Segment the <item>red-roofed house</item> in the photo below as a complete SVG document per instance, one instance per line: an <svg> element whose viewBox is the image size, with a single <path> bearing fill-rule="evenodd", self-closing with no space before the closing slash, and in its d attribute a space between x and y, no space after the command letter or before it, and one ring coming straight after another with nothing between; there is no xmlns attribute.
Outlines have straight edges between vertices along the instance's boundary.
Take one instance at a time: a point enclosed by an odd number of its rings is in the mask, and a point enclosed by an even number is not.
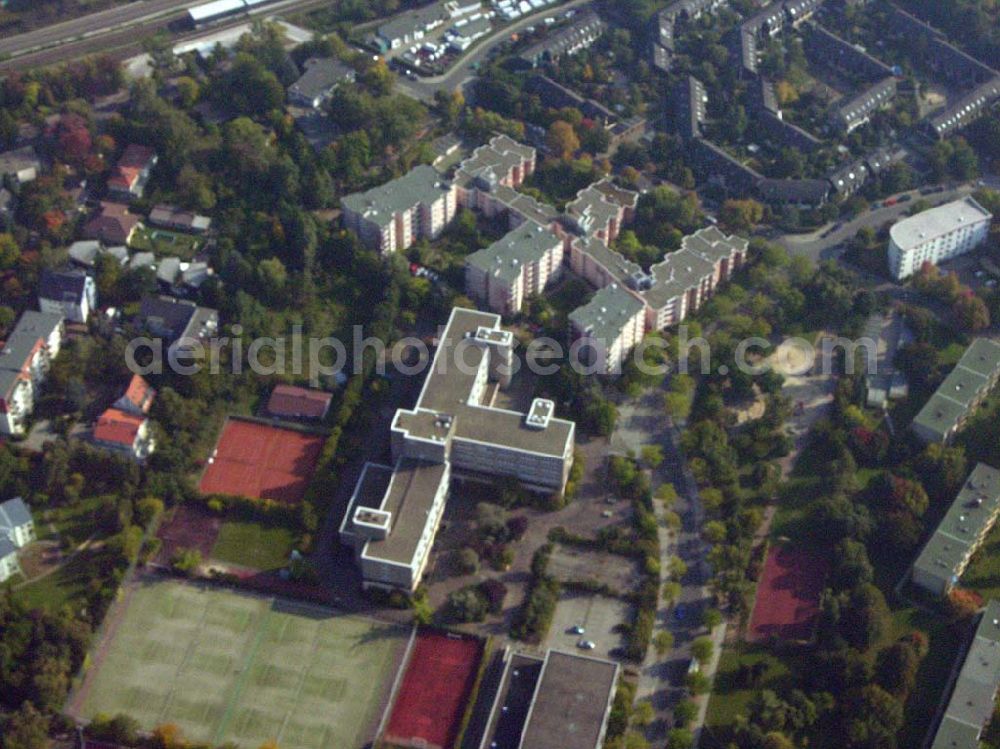
<svg viewBox="0 0 1000 749"><path fill-rule="evenodd" d="M123 153L107 182L108 194L116 199L127 202L142 195L151 171L157 160L157 156L153 150L147 147L134 144L129 144Z"/></svg>
<svg viewBox="0 0 1000 749"><path fill-rule="evenodd" d="M93 441L99 446L122 454L134 460L144 461L155 449L155 442L150 432L148 419L128 413L116 408L110 408L101 414L93 430Z"/></svg>
<svg viewBox="0 0 1000 749"><path fill-rule="evenodd" d="M286 385L278 385L274 389L268 403L267 409L270 415L281 418L312 420L318 421L325 418L331 405L332 394L312 389Z"/></svg>
<svg viewBox="0 0 1000 749"><path fill-rule="evenodd" d="M126 391L114 404L114 408L138 416L142 416L148 414L156 395L155 391L144 378L138 375L133 375Z"/></svg>
<svg viewBox="0 0 1000 749"><path fill-rule="evenodd" d="M129 213L127 206L119 203L101 202L99 212L85 224L83 232L84 238L98 240L107 245L128 245L140 221L139 217Z"/></svg>

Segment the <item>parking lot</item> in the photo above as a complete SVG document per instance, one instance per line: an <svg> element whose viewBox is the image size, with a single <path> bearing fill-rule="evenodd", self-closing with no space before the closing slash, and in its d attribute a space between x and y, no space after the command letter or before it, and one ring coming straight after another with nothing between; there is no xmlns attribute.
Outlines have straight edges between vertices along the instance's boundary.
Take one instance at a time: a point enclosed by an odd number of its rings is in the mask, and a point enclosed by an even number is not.
<svg viewBox="0 0 1000 749"><path fill-rule="evenodd" d="M561 581L595 581L616 591L630 590L638 583L637 562L633 559L604 552L586 550L557 544L552 553L548 568L549 574Z"/></svg>
<svg viewBox="0 0 1000 749"><path fill-rule="evenodd" d="M623 639L619 630L631 617L629 604L614 598L571 593L564 593L557 605L552 625L543 647L569 652L583 652L596 657L613 659L619 657ZM595 647L588 651L578 648L578 643L582 640L593 642ZM585 630L583 634L575 634L572 629L579 626Z"/></svg>

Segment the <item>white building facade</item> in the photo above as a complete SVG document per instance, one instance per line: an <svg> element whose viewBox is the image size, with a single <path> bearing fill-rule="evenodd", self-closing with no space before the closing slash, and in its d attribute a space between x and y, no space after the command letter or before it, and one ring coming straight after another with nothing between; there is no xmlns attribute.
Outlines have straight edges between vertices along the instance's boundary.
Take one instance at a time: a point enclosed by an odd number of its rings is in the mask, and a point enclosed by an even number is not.
<svg viewBox="0 0 1000 749"><path fill-rule="evenodd" d="M925 263L935 265L969 252L977 247L987 238L993 216L971 196L933 208L898 222L891 228L888 252L888 260L891 273L896 280L903 280L918 272Z"/></svg>

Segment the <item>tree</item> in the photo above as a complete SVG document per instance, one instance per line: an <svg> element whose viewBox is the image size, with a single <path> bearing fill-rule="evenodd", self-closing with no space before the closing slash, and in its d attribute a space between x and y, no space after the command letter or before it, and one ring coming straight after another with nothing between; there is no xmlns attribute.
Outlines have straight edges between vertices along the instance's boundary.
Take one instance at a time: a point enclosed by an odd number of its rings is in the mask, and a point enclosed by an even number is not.
<svg viewBox="0 0 1000 749"><path fill-rule="evenodd" d="M949 612L954 619L959 620L965 620L970 619L975 616L982 605L982 600L981 596L973 591L966 590L959 588L954 588L947 594L947 603Z"/></svg>
<svg viewBox="0 0 1000 749"><path fill-rule="evenodd" d="M692 654L697 661L703 665L707 664L712 658L714 651L714 644L710 637L699 637L693 641L691 646Z"/></svg>
<svg viewBox="0 0 1000 749"><path fill-rule="evenodd" d="M641 448L641 459L647 468L654 469L658 468L662 463L664 459L663 450L662 446L658 445L646 445Z"/></svg>
<svg viewBox="0 0 1000 749"><path fill-rule="evenodd" d="M160 725L155 727L152 733L152 745L158 749L183 749L186 743L178 726L170 723Z"/></svg>
<svg viewBox="0 0 1000 749"><path fill-rule="evenodd" d="M694 746L694 736L687 728L674 728L668 734L667 749L692 749Z"/></svg>
<svg viewBox="0 0 1000 749"><path fill-rule="evenodd" d="M698 707L697 703L690 699L684 699L676 705L673 711L674 721L682 726L686 726L693 722L697 717L698 713Z"/></svg>
<svg viewBox="0 0 1000 749"><path fill-rule="evenodd" d="M876 668L876 678L880 686L904 702L916 683L917 670L920 664L920 658L911 643L904 641L898 641L880 652Z"/></svg>
<svg viewBox="0 0 1000 749"><path fill-rule="evenodd" d="M852 719L848 727L848 745L855 749L879 749L896 746L895 739L903 725L903 706L896 698L877 685L870 685L863 688L851 707L850 712Z"/></svg>
<svg viewBox="0 0 1000 749"><path fill-rule="evenodd" d="M990 326L990 314L985 302L969 290L960 295L954 304L952 310L957 323L964 329L970 332L978 332Z"/></svg>
<svg viewBox="0 0 1000 749"><path fill-rule="evenodd" d="M653 707L649 702L644 700L636 704L633 711L632 720L633 725L640 727L645 727L652 723L655 716L655 712Z"/></svg>
<svg viewBox="0 0 1000 749"><path fill-rule="evenodd" d="M661 597L665 603L671 604L677 601L681 593L681 586L679 582L673 581L667 581L662 585Z"/></svg>
<svg viewBox="0 0 1000 749"><path fill-rule="evenodd" d="M0 233L0 271L8 270L12 269L21 257L20 249L13 236L8 233Z"/></svg>
<svg viewBox="0 0 1000 749"><path fill-rule="evenodd" d="M737 200L729 199L723 204L719 217L726 226L737 232L748 233L763 220L764 210L763 205L753 199Z"/></svg>
<svg viewBox="0 0 1000 749"><path fill-rule="evenodd" d="M479 556L473 548L465 547L459 551L457 558L457 566L462 574L473 574L477 572L479 568Z"/></svg>
<svg viewBox="0 0 1000 749"><path fill-rule="evenodd" d="M691 672L686 675L685 680L685 685L693 696L697 696L705 694L709 691L711 684L707 676L700 672Z"/></svg>
<svg viewBox="0 0 1000 749"><path fill-rule="evenodd" d="M48 717L40 712L30 702L24 702L19 710L10 715L7 720L2 735L2 744L5 749L45 749L49 746L48 735L50 721Z"/></svg>
<svg viewBox="0 0 1000 749"><path fill-rule="evenodd" d="M765 737L762 749L795 749L795 743L782 733L773 731L768 733Z"/></svg>
<svg viewBox="0 0 1000 749"><path fill-rule="evenodd" d="M171 568L177 572L187 575L193 575L201 565L202 561L202 556L200 550L193 548L178 548L173 554L170 561Z"/></svg>
<svg viewBox="0 0 1000 749"><path fill-rule="evenodd" d="M717 609L711 608L705 610L702 616L702 622L711 632L722 623L723 618L721 612Z"/></svg>
<svg viewBox="0 0 1000 749"><path fill-rule="evenodd" d="M580 141L572 125L564 120L556 120L549 128L546 139L546 144L554 156L567 162L581 147Z"/></svg>
<svg viewBox="0 0 1000 749"><path fill-rule="evenodd" d="M658 656L662 657L668 653L673 648L674 642L674 635L670 632L665 630L661 630L654 635L653 642L654 647Z"/></svg>

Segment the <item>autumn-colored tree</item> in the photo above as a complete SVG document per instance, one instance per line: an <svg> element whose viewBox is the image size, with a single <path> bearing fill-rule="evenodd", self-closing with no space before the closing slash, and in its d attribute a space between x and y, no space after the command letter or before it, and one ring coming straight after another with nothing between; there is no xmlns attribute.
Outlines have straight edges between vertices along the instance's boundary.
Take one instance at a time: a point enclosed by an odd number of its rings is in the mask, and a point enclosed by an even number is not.
<svg viewBox="0 0 1000 749"><path fill-rule="evenodd" d="M991 321L989 311L984 301L966 288L965 293L961 294L955 302L952 309L957 323L964 329L971 332L977 332L989 327Z"/></svg>
<svg viewBox="0 0 1000 749"><path fill-rule="evenodd" d="M956 588L948 592L947 601L947 605L950 613L956 620L964 620L973 617L978 611L983 604L982 597L977 593L973 591Z"/></svg>
<svg viewBox="0 0 1000 749"><path fill-rule="evenodd" d="M563 120L556 120L550 127L547 134L546 143L552 154L564 160L570 159L580 148L580 140L571 124Z"/></svg>
<svg viewBox="0 0 1000 749"><path fill-rule="evenodd" d="M764 208L762 204L752 199L744 200L727 200L723 205L719 217L722 222L735 231L749 232L763 220Z"/></svg>
<svg viewBox="0 0 1000 749"><path fill-rule="evenodd" d="M175 724L166 723L155 727L152 733L152 745L158 749L184 749L187 743L183 736L179 727Z"/></svg>

